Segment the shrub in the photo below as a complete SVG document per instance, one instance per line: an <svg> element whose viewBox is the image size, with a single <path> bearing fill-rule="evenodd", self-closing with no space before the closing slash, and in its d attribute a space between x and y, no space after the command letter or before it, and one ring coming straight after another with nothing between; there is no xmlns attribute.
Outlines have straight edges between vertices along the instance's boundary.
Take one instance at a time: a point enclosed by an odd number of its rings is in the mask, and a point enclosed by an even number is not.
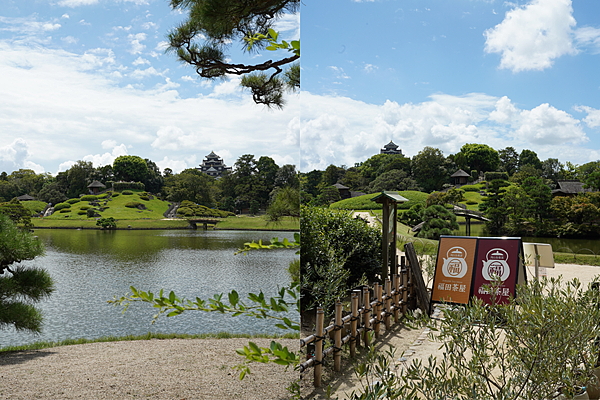
<svg viewBox="0 0 600 400"><path fill-rule="evenodd" d="M140 199L145 201L149 201L149 197L148 196L140 195L139 197Z"/></svg>
<svg viewBox="0 0 600 400"><path fill-rule="evenodd" d="M491 181L497 179L508 180L509 178L508 173L506 172L486 172L485 175L485 180L487 181Z"/></svg>
<svg viewBox="0 0 600 400"><path fill-rule="evenodd" d="M133 195L133 192L130 190L125 190L121 192L123 193L121 194L126 195Z"/></svg>
<svg viewBox="0 0 600 400"><path fill-rule="evenodd" d="M104 229L116 229L117 225L116 226L116 221L113 217L110 217L106 218L102 218L98 220L97 221L95 225L100 226Z"/></svg>
<svg viewBox="0 0 600 400"><path fill-rule="evenodd" d="M430 239L438 240L441 235L452 235L454 230L458 229L458 224L456 221L456 216L444 207L439 205L432 205L424 210L422 215L423 217L424 224L418 234L419 237Z"/></svg>
<svg viewBox="0 0 600 400"><path fill-rule="evenodd" d="M74 199L70 199L66 201L66 203L73 204L80 202L80 199L78 198L72 198Z"/></svg>
<svg viewBox="0 0 600 400"><path fill-rule="evenodd" d="M110 196L113 198L118 197L120 193L114 192L116 193L114 193Z"/></svg>
<svg viewBox="0 0 600 400"><path fill-rule="evenodd" d="M301 275L303 282L302 289L304 293L303 307L308 306L311 301L319 303L330 310L337 295L345 295L347 288L358 284L363 276L370 282L375 281L375 275L381 271L381 231L371 227L361 219L353 219L348 211L309 207L301 207Z"/></svg>
<svg viewBox="0 0 600 400"><path fill-rule="evenodd" d="M84 205L79 208L82 210L86 210L91 208L92 207L88 205Z"/></svg>
<svg viewBox="0 0 600 400"><path fill-rule="evenodd" d="M85 215L87 214L86 211L82 210L81 210L76 213L79 215Z"/></svg>
<svg viewBox="0 0 600 400"><path fill-rule="evenodd" d="M66 203L61 203L57 204L54 206L54 210L57 211L68 208L72 207L71 206L71 204L64 202Z"/></svg>
<svg viewBox="0 0 600 400"><path fill-rule="evenodd" d="M461 186L460 190L461 189L467 192L479 192L480 190L480 189L479 185L463 185L465 186Z"/></svg>
<svg viewBox="0 0 600 400"><path fill-rule="evenodd" d="M143 190L145 189L145 185L141 182L107 182L107 184L111 184L113 189L116 191L133 190Z"/></svg>
<svg viewBox="0 0 600 400"><path fill-rule="evenodd" d="M98 196L94 195L83 195L85 196L81 196L80 199L82 201L92 201L97 200Z"/></svg>
<svg viewBox="0 0 600 400"><path fill-rule="evenodd" d="M95 217L96 213L94 209L91 208L87 210L86 214L88 218L90 218Z"/></svg>
<svg viewBox="0 0 600 400"><path fill-rule="evenodd" d="M132 208L136 208L141 205L144 205L140 202L136 201L132 201L125 204L125 207Z"/></svg>
<svg viewBox="0 0 600 400"><path fill-rule="evenodd" d="M469 205L473 205L478 204L477 202L472 200L470 200L466 201L466 204Z"/></svg>
<svg viewBox="0 0 600 400"><path fill-rule="evenodd" d="M60 212L61 213L67 213L71 212L71 209L69 208L63 208L65 209L61 209Z"/></svg>

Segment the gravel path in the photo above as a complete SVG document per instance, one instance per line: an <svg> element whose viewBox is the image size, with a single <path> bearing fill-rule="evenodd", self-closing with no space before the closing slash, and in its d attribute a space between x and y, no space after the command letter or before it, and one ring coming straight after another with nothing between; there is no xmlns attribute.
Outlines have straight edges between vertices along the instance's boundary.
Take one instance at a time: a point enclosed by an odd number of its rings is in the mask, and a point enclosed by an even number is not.
<svg viewBox="0 0 600 400"><path fill-rule="evenodd" d="M286 385L298 378L298 372L272 363L251 365L252 373L240 381L238 372L230 368L244 360L234 352L248 343L248 339L177 339L159 340L148 340L96 343L57 347L48 349L6 353L0 353L0 399L204 399L278 400L290 398ZM297 351L299 344L297 339L286 339L279 342ZM268 347L271 339L252 339L259 347Z"/></svg>

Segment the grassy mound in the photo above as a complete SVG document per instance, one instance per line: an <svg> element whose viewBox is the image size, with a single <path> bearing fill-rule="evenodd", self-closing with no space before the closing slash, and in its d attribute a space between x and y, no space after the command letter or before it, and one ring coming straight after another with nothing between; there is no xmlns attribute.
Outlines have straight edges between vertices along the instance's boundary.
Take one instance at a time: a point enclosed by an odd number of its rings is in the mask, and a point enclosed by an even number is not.
<svg viewBox="0 0 600 400"><path fill-rule="evenodd" d="M330 208L335 209L358 210L382 209L382 204L372 201L372 199L381 193L370 194L343 200L334 203L330 205ZM415 204L420 203L425 204L428 194L423 192L415 191L399 191L398 194L399 194L410 201L398 204L398 209L408 209Z"/></svg>

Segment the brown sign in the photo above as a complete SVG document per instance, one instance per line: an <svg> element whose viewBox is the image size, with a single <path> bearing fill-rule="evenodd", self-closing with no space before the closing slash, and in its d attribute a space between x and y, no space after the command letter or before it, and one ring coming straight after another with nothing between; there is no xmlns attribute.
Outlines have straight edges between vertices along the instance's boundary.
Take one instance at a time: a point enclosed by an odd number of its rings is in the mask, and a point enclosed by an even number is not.
<svg viewBox="0 0 600 400"><path fill-rule="evenodd" d="M439 247L435 273L434 278L432 296L432 301L466 304L469 300L473 275L473 268L477 245L477 238L463 238L441 237Z"/></svg>

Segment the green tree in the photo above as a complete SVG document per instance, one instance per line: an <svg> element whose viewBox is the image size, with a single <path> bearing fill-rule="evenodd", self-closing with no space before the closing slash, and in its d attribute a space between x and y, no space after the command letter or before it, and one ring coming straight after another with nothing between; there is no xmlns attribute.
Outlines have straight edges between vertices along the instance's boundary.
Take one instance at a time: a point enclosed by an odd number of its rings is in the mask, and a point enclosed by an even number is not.
<svg viewBox="0 0 600 400"><path fill-rule="evenodd" d="M68 199L66 195L57 181L53 181L45 185L42 189L38 194L38 199L47 203L57 204L65 201Z"/></svg>
<svg viewBox="0 0 600 400"><path fill-rule="evenodd" d="M152 193L160 193L164 184L164 177L161 175L159 167L154 162L149 159L144 159L147 167L147 173L143 181L145 186L145 190Z"/></svg>
<svg viewBox="0 0 600 400"><path fill-rule="evenodd" d="M384 190L395 191L416 190L420 189L415 180L408 176L406 172L402 170L392 170L383 173L370 183L368 189L368 193L374 193L384 191Z"/></svg>
<svg viewBox="0 0 600 400"><path fill-rule="evenodd" d="M287 186L283 188L277 188L274 201L270 205L267 211L268 218L272 221L277 221L282 217L287 216L296 218L300 218L300 199L299 190L291 186Z"/></svg>
<svg viewBox="0 0 600 400"><path fill-rule="evenodd" d="M542 162L542 177L547 180L552 182L554 189L559 179L564 179L564 164L560 163L558 159L554 158L549 158Z"/></svg>
<svg viewBox="0 0 600 400"><path fill-rule="evenodd" d="M284 187L290 187L298 189L300 184L299 178L294 165L287 164L279 168L275 177L275 186L283 188Z"/></svg>
<svg viewBox="0 0 600 400"><path fill-rule="evenodd" d="M72 198L78 197L81 194L86 194L90 191L87 187L92 181L91 177L94 171L93 163L79 160L66 171L66 181L68 189L67 192L67 197Z"/></svg>
<svg viewBox="0 0 600 400"><path fill-rule="evenodd" d="M113 162L113 172L116 180L128 182L132 181L135 182L144 182L148 173L148 166L145 160L138 156L123 155L116 158Z"/></svg>
<svg viewBox="0 0 600 400"><path fill-rule="evenodd" d="M323 171L317 170L313 170L303 175L301 179L301 186L303 190L315 197L319 196L319 186L322 180Z"/></svg>
<svg viewBox="0 0 600 400"><path fill-rule="evenodd" d="M180 173L170 177L165 180L164 191L168 200L173 201L180 202L184 200L188 200L207 207L214 207L215 201L213 197L211 188L214 184L214 178L211 177L194 168L184 170Z"/></svg>
<svg viewBox="0 0 600 400"><path fill-rule="evenodd" d="M517 171L519 160L519 155L516 150L512 147L507 147L498 152L500 161L500 170L508 173L509 176L511 176Z"/></svg>
<svg viewBox="0 0 600 400"><path fill-rule="evenodd" d="M300 82L300 66L296 63L300 57L300 40L290 42L278 41L278 34L272 29L274 25L285 13L298 13L300 0L239 1L235 0L171 0L170 4L173 9L188 14L187 19L168 33L169 46L167 51L176 54L180 61L193 67L203 79L223 79L228 75L243 75L242 86L250 90L256 103L279 108L284 106L283 92L287 89L298 89ZM288 56L255 64L243 64L231 62L225 50L234 43L251 53L262 49L288 51ZM289 69L284 72L283 67L290 65Z"/></svg>
<svg viewBox="0 0 600 400"><path fill-rule="evenodd" d="M536 218L540 222L549 216L551 200L552 197L550 188L543 183L542 179L531 177L524 180L521 186L526 194L531 200L533 208L530 211L530 215Z"/></svg>
<svg viewBox="0 0 600 400"><path fill-rule="evenodd" d="M596 191L600 190L600 170L596 170L598 171L591 172L584 181L585 184L584 187Z"/></svg>
<svg viewBox="0 0 600 400"><path fill-rule="evenodd" d="M498 152L489 146L484 144L466 144L461 147L461 152L464 156L468 165L473 169L476 169L478 172L495 171L500 163L500 160Z"/></svg>
<svg viewBox="0 0 600 400"><path fill-rule="evenodd" d="M488 182L487 195L479 205L479 211L482 211L486 217L491 220L486 222L486 227L490 234L501 234L503 230L506 219L506 210L503 201L503 196L505 191L505 187L509 186L509 182L499 179Z"/></svg>
<svg viewBox="0 0 600 400"><path fill-rule="evenodd" d="M325 186L321 191L316 201L321 205L327 206L330 204L341 200L340 194L338 189L334 186Z"/></svg>
<svg viewBox="0 0 600 400"><path fill-rule="evenodd" d="M443 184L448 181L450 175L448 171L446 159L440 149L427 146L416 155L413 157L412 166L414 177L418 185L422 187L425 192L430 192L434 190L440 190Z"/></svg>
<svg viewBox="0 0 600 400"><path fill-rule="evenodd" d="M542 170L542 164L537 155L534 151L525 149L519 154L518 169L521 170L524 166L529 165L533 166L537 170Z"/></svg>
<svg viewBox="0 0 600 400"><path fill-rule="evenodd" d="M6 328L12 326L19 331L28 331L37 333L41 331L43 319L42 313L33 304L49 296L54 290L53 280L48 273L42 269L20 266L12 267L14 263L32 259L43 254L44 250L42 243L26 230L19 229L8 216L0 213L0 328Z"/></svg>
<svg viewBox="0 0 600 400"><path fill-rule="evenodd" d="M440 235L452 235L455 230L459 227L454 214L441 205L432 205L424 210L422 216L424 223L418 235L420 237L437 240L439 240Z"/></svg>

